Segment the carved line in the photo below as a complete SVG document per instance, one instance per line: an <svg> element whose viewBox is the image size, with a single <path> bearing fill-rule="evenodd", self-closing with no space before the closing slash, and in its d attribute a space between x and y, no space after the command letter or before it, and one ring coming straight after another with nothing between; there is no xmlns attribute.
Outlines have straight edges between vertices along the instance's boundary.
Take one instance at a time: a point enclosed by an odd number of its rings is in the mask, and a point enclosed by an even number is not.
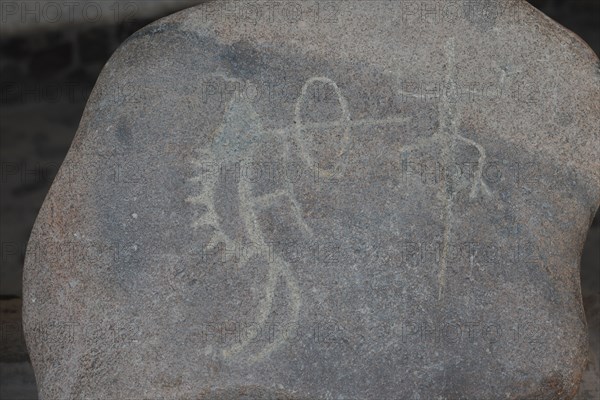
<svg viewBox="0 0 600 400"><path fill-rule="evenodd" d="M298 318L301 300L299 288L286 262L280 257L276 255L274 261L267 260L268 266L268 277L264 296L260 301L258 317L255 322L259 326L263 326L271 311L274 294L279 277L283 278L289 290L291 299L290 306L292 310L291 320L295 322ZM220 229L219 218L214 207L216 185L219 177L208 174L212 178L206 179L195 177L189 180L196 183L200 180L203 184L200 194L186 199L189 203L206 207L205 213L192 223L192 227L209 226L214 230L208 245L214 248L221 242L230 247L234 245L232 240ZM252 198L252 189L249 182L241 179L238 183L238 190L240 206L240 211L249 239L256 244L262 247L266 247L266 242L253 207L266 205L266 202L280 196L286 195L291 199L290 193L279 192L269 197L264 196L257 199ZM253 338L245 338L245 340L222 351L223 356L227 358L241 351L251 342ZM283 339L279 339L265 347L257 354L251 356L250 361L255 362L264 357L280 345ZM208 162L215 162L210 150L203 154L203 162L197 161L192 162L201 168L203 163ZM258 115L253 115L251 119L260 125L255 128L260 132L262 129ZM299 213L299 208L295 210L296 217L304 223L304 228L310 230ZM235 99L235 95L227 108L229 112ZM255 148L250 148L245 151L254 152ZM207 173L202 176L206 178Z"/></svg>
<svg viewBox="0 0 600 400"><path fill-rule="evenodd" d="M347 156L346 152L350 138L350 128L349 124L351 121L348 104L336 82L326 77L312 77L305 82L300 95L295 103L294 112L294 124L296 127L295 133L296 133L295 139L301 151L300 152L306 165L311 166L317 164L307 148L309 145L307 135L302 134L305 127L302 122L301 113L301 109L306 99L309 86L315 82L319 82L329 84L334 88L342 113L342 120L347 123L335 124L327 123L326 126L322 124L311 124L315 127L326 127L339 126L344 128L341 150L338 154L342 161L342 170L337 172L335 170L327 169L320 169L320 173L325 177L331 177L340 172L344 172L346 168Z"/></svg>

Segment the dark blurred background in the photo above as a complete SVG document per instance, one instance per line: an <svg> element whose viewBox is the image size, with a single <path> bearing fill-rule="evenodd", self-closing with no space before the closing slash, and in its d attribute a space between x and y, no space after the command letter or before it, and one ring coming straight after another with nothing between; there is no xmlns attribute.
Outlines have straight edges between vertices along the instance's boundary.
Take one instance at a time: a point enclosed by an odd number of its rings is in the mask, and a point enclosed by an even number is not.
<svg viewBox="0 0 600 400"><path fill-rule="evenodd" d="M0 320L0 400L37 399L35 382L23 338L21 323L21 280L25 249L34 220L75 133L88 96L104 64L121 42L138 29L163 16L198 3L203 0L127 0L73 1L70 6L59 6L66 1L10 1L0 0L0 211L1 215ZM577 400L600 400L600 212L590 230L582 259L582 290L590 334L589 362ZM600 55L600 0L529 0L533 5L583 38Z"/></svg>

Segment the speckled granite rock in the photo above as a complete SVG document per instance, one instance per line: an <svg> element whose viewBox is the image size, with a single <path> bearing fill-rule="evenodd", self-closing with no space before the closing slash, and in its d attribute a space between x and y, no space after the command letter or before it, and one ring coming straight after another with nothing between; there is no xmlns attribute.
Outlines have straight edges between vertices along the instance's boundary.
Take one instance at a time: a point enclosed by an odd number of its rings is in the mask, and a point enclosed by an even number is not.
<svg viewBox="0 0 600 400"><path fill-rule="evenodd" d="M581 304L578 263L587 228L600 199L599 80L598 59L583 42L522 1L450 2L304 1L295 3L211 3L173 15L137 32L118 50L106 66L89 101L76 138L44 204L29 243L24 280L24 320L26 337L42 399L566 399L574 397L586 357L586 328Z"/></svg>

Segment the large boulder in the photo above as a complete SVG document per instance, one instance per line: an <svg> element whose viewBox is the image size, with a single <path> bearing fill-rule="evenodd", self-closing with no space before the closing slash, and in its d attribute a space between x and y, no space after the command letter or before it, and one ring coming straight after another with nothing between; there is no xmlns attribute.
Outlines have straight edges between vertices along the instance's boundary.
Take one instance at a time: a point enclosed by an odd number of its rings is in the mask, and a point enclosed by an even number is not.
<svg viewBox="0 0 600 400"><path fill-rule="evenodd" d="M24 276L24 318L26 337L42 399L569 399L575 395L586 357L586 330L581 301L578 264L586 232L600 199L600 80L598 58L580 39L522 1L355 1L213 2L180 12L142 29L125 42L106 65L89 100L74 142L43 206L30 239Z"/></svg>

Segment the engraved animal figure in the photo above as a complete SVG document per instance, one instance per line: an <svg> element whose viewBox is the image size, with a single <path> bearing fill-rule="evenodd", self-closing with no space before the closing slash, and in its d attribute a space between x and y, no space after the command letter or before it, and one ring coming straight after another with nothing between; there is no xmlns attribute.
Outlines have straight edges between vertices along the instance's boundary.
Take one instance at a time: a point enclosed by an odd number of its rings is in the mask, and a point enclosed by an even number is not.
<svg viewBox="0 0 600 400"><path fill-rule="evenodd" d="M226 234L219 222L219 216L215 209L215 194L220 179L219 174L207 173L203 169L208 165L215 165L219 162L230 161L234 162L251 159L262 137L264 131L259 117L250 103L236 93L226 108L224 119L210 148L201 151L200 159L193 162L202 170L199 176L192 178L193 182L201 185L201 193L185 200L189 203L206 208L204 214L193 223L194 227L207 227L212 230L212 238L206 246L209 251L221 246L231 249L236 247L234 238ZM296 323L300 308L300 290L287 262L277 254L273 254L267 258L268 269L264 295L258 305L254 323L259 327L264 326L271 312L277 283L280 278L285 282L289 296L289 315L290 323ZM259 248L267 248L269 244L257 218L257 211L269 205L277 196L288 196L292 204L297 207L296 201L284 190L262 196L254 196L252 192L252 183L247 179L240 179L236 181L239 203L239 210L248 240ZM244 349L255 338L249 334L243 340L223 350L222 354L225 358L235 355ZM257 361L275 349L283 339L279 338L271 342L258 353L249 357L249 361ZM294 213L300 224L310 233L310 230L300 215L298 207ZM250 260L243 260L244 265Z"/></svg>
<svg viewBox="0 0 600 400"><path fill-rule="evenodd" d="M307 128L343 128L342 142L338 154L338 169L332 168L319 169L319 175L328 178L344 172L351 140L350 131L354 126L371 126L403 123L411 119L404 117L396 117L381 119L352 120L348 104L336 82L326 77L312 77L306 81L295 104L293 125L275 130L264 129L259 116L250 102L238 93L234 94L226 109L224 119L210 148L200 150L200 158L193 163L202 171L199 176L192 178L192 182L201 185L200 194L187 198L187 202L205 209L204 214L193 223L193 227L209 227L212 231L212 236L206 248L213 251L223 244L226 248L235 248L235 240L225 233L219 222L219 217L215 209L215 194L219 180L219 174L212 173L206 174L205 165L214 165L225 160L234 161L251 160L260 142L270 135L281 136L285 142L286 159L290 159L291 141L295 143L302 161L310 168L318 164L311 154L311 137L303 132ZM268 242L257 217L257 212L272 204L278 197L285 197L291 204L293 217L306 235L313 236L313 232L303 216L302 208L295 195L292 183L286 180L284 188L262 196L253 196L252 183L247 179L238 179L237 186L240 212L248 238L252 243L264 248L268 247ZM254 323L260 327L264 326L272 310L275 290L278 280L282 278L290 295L289 318L292 324L298 321L301 302L300 289L288 263L277 253L267 260L268 274L263 296L258 306ZM481 190L485 196L491 193L482 178L482 170L486 155L482 145L458 134L456 111L444 97L439 106L440 129L432 135L404 147L404 152L438 141L462 141L475 147L481 156L470 196L474 198ZM341 109L341 119L330 122L304 123L301 116L302 107L306 100L309 87L315 82L332 85ZM221 352L225 358L241 352L255 337L249 336ZM262 359L280 345L283 339L279 338L268 344L258 353L251 356L248 361L256 361ZM447 200L444 245L450 241L452 213L452 194ZM446 84L452 85L451 75L453 65L453 41L449 40L446 46L448 61ZM442 297L445 283L445 267L443 259L439 274L439 296ZM228 80L237 80L220 76Z"/></svg>

